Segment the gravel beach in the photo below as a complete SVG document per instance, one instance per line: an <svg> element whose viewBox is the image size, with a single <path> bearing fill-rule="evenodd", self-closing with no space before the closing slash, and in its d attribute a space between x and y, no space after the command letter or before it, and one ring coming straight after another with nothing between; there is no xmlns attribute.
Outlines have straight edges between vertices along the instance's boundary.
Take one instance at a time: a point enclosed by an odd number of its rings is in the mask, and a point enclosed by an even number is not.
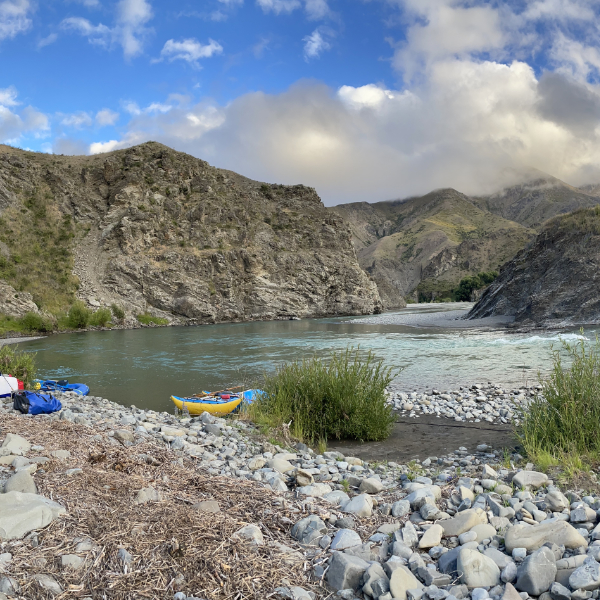
<svg viewBox="0 0 600 600"><path fill-rule="evenodd" d="M514 450L492 447L488 431L508 426L486 422L462 423L441 414L398 418L404 423L446 422L447 428L480 430L481 444L437 454L436 441L421 437L420 459L394 461L375 453L363 459L357 446L348 445L319 454L302 444L275 444L264 439L250 422L204 415L188 418L124 407L93 395L84 398L62 394L63 411L47 416L24 416L12 410L9 400L0 406L0 477L4 493L0 495L0 597L37 598L61 597L104 598L234 599L271 597L304 600L323 598L399 600L528 600L583 600L600 596L600 499L595 491L561 489L545 473L537 472ZM488 389L467 387L479 396L489 398Z"/></svg>

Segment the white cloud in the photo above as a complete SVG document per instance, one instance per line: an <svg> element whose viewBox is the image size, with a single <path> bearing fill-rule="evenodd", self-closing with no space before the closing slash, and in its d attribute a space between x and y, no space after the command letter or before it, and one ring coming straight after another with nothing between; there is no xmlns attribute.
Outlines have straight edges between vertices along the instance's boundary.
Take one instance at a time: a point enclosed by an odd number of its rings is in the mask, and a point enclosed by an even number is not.
<svg viewBox="0 0 600 600"><path fill-rule="evenodd" d="M96 124L102 127L115 125L119 118L119 113L106 108L97 112L95 118Z"/></svg>
<svg viewBox="0 0 600 600"><path fill-rule="evenodd" d="M115 140L111 140L107 142L100 142L92 143L89 148L89 153L94 154L110 152L127 147L132 144L125 142Z"/></svg>
<svg viewBox="0 0 600 600"><path fill-rule="evenodd" d="M322 53L330 49L331 49L331 44L327 41L326 37L329 31L322 27L314 30L310 35L303 38L304 46L304 54L305 60L307 60L319 58Z"/></svg>
<svg viewBox="0 0 600 600"><path fill-rule="evenodd" d="M314 20L322 19L330 14L330 11L327 0L306 0L305 8L308 18Z"/></svg>
<svg viewBox="0 0 600 600"><path fill-rule="evenodd" d="M292 12L301 6L300 0L256 0L257 3L262 9L265 13L270 12L274 12L275 14L288 13Z"/></svg>
<svg viewBox="0 0 600 600"><path fill-rule="evenodd" d="M18 110L15 108L21 104L17 100L17 92L13 86L0 90L0 142L7 142L18 143L24 135L30 134L39 137L46 135L49 130L49 120L47 116L30 106Z"/></svg>
<svg viewBox="0 0 600 600"><path fill-rule="evenodd" d="M19 34L23 33L29 29L31 25L31 20L28 14L33 11L33 6L29 0L4 0L0 2L0 41L13 38Z"/></svg>
<svg viewBox="0 0 600 600"><path fill-rule="evenodd" d="M161 60L165 59L171 62L175 60L183 60L198 68L199 65L198 61L203 58L209 58L214 55L222 53L223 47L216 41L209 39L209 44L203 44L194 38L190 38L179 41L171 39L166 42L161 52Z"/></svg>
<svg viewBox="0 0 600 600"><path fill-rule="evenodd" d="M152 7L147 0L119 0L116 9L115 25L111 28L103 24L94 25L87 19L80 17L71 17L63 20L61 24L62 29L73 31L88 38L90 43L110 48L115 45L121 46L125 58L129 59L139 55L143 52L144 41L151 31L146 25L153 17Z"/></svg>
<svg viewBox="0 0 600 600"><path fill-rule="evenodd" d="M52 44L57 41L58 37L57 33L52 33L47 36L39 41L37 45L38 49L40 49L47 46Z"/></svg>
<svg viewBox="0 0 600 600"><path fill-rule="evenodd" d="M80 112L68 115L63 116L60 122L63 126L79 129L92 126L93 121L92 117L86 112L80 111Z"/></svg>

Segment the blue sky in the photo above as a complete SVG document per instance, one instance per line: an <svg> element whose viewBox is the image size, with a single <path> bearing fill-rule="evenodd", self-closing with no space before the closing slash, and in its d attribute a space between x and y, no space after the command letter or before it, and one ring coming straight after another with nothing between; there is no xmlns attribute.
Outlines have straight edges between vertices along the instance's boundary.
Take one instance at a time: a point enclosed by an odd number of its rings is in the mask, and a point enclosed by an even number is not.
<svg viewBox="0 0 600 600"><path fill-rule="evenodd" d="M400 197L450 185L468 193L488 193L526 176L530 168L542 169L575 185L600 181L600 94L597 82L600 71L600 0L550 0L498 2L467 0L46 0L0 0L0 141L33 150L70 154L97 153L126 147L152 139L259 180L314 185L327 204Z"/></svg>

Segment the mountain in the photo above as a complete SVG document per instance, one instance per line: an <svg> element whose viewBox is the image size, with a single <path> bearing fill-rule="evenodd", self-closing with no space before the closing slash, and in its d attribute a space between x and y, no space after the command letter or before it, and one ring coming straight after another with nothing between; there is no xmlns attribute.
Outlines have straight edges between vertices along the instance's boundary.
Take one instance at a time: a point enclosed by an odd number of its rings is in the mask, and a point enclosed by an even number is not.
<svg viewBox="0 0 600 600"><path fill-rule="evenodd" d="M526 244L535 233L526 227L480 208L467 196L453 189L441 189L420 197L371 204L359 203L340 205L330 209L350 223L360 265L370 274L378 286L385 308L405 306L405 296L412 294L427 298L446 296L462 277L496 269Z"/></svg>
<svg viewBox="0 0 600 600"><path fill-rule="evenodd" d="M202 323L374 313L382 309L376 286L358 265L348 224L324 207L314 189L302 186L271 185L250 180L154 142L123 150L92 156L63 156L40 154L0 145L0 279L19 293L19 306L24 307L32 299L41 310L55 314L65 311L77 297L91 306L116 304L125 310L129 318L144 311L177 323ZM7 302L0 309L11 312Z"/></svg>
<svg viewBox="0 0 600 600"><path fill-rule="evenodd" d="M504 189L496 194L480 197L473 197L471 201L482 209L516 222L528 227L537 229L547 220L555 216L573 211L579 208L595 206L600 202L600 186L588 186L577 188L542 172L533 169L523 173L524 178L522 183Z"/></svg>
<svg viewBox="0 0 600 600"><path fill-rule="evenodd" d="M545 224L533 242L523 249L503 267L498 278L491 284L469 314L467 318L476 318L502 315L515 317L516 323L524 325L551 325L600 323L600 207L579 209L568 215L556 217Z"/></svg>

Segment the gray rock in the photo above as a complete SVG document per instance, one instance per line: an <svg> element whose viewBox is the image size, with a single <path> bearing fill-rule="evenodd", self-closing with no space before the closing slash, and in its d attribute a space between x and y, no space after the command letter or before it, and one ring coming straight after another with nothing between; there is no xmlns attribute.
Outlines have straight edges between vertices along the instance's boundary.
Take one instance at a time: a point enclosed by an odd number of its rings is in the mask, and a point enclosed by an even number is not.
<svg viewBox="0 0 600 600"><path fill-rule="evenodd" d="M27 471L22 471L11 476L4 484L4 493L13 492L18 492L30 494L37 494L37 487L31 475Z"/></svg>
<svg viewBox="0 0 600 600"><path fill-rule="evenodd" d="M150 502L158 502L162 501L162 495L158 491L151 487L146 487L148 488L143 488L138 492L134 501L135 504L144 504Z"/></svg>
<svg viewBox="0 0 600 600"><path fill-rule="evenodd" d="M350 500L349 496L341 490L335 490L328 493L323 496L323 499L337 506L344 504Z"/></svg>
<svg viewBox="0 0 600 600"><path fill-rule="evenodd" d="M552 512L562 512L565 508L569 507L569 501L559 490L553 491L547 493L544 500L548 507Z"/></svg>
<svg viewBox="0 0 600 600"><path fill-rule="evenodd" d="M502 596L502 600L524 600L517 591L511 583L507 583L505 589L504 593Z"/></svg>
<svg viewBox="0 0 600 600"><path fill-rule="evenodd" d="M470 588L485 587L491 587L499 584L500 580L500 570L494 561L490 558L480 553L476 550L468 549L463 547L460 551L457 562L457 570L461 577L461 581Z"/></svg>
<svg viewBox="0 0 600 600"><path fill-rule="evenodd" d="M557 570L555 556L551 549L544 546L529 555L518 568L517 579L515 587L519 592L526 592L533 596L538 596L542 593L548 591L555 578Z"/></svg>
<svg viewBox="0 0 600 600"><path fill-rule="evenodd" d="M484 511L479 508L474 508L463 511L453 518L441 521L440 524L443 528L445 537L456 537L461 534L468 531L477 525L487 523L487 517Z"/></svg>
<svg viewBox="0 0 600 600"><path fill-rule="evenodd" d="M508 529L505 538L505 545L508 552L512 552L513 548L525 548L528 550L534 550L539 548L547 542L552 542L558 545L562 545L566 548L573 549L583 546L587 547L588 544L581 534L577 532L573 526L564 521L548 521L535 526L520 524L514 526Z"/></svg>
<svg viewBox="0 0 600 600"><path fill-rule="evenodd" d="M267 461L267 467L273 469L278 472L283 474L294 469L293 465L287 460L276 458Z"/></svg>
<svg viewBox="0 0 600 600"><path fill-rule="evenodd" d="M512 481L515 486L524 488L529 487L538 488L546 484L548 480L548 476L545 474L533 471L520 471L514 476Z"/></svg>
<svg viewBox="0 0 600 600"><path fill-rule="evenodd" d="M402 565L393 571L390 580L390 592L395 600L407 600L407 590L417 589L421 589L424 587L421 583L412 573L409 569Z"/></svg>
<svg viewBox="0 0 600 600"><path fill-rule="evenodd" d="M413 509L419 509L425 498L429 498L435 502L441 498L441 488L436 485L428 485L415 490L404 499L408 501Z"/></svg>
<svg viewBox="0 0 600 600"><path fill-rule="evenodd" d="M371 597L376 598L385 593L389 592L389 579L380 563L374 563L368 567L363 576L363 586L362 591ZM376 582L381 582L376 585L374 590L373 584ZM374 593L375 590L380 593Z"/></svg>
<svg viewBox="0 0 600 600"><path fill-rule="evenodd" d="M511 561L502 571L501 576L501 580L505 583L511 583L515 581L517 577L518 569L515 563Z"/></svg>
<svg viewBox="0 0 600 600"><path fill-rule="evenodd" d="M41 496L34 494L11 491L0 496L0 540L19 539L31 531L45 527L61 515L66 513L65 508L58 504Z"/></svg>
<svg viewBox="0 0 600 600"><path fill-rule="evenodd" d="M334 552L330 560L329 568L326 575L327 583L335 590L345 590L349 589L356 590L359 586L363 575L369 566L369 563L359 558L346 553L338 552Z"/></svg>
<svg viewBox="0 0 600 600"><path fill-rule="evenodd" d="M9 576L5 576L0 579L0 593L5 594L10 597L15 596L20 592L20 586L17 581L17 580Z"/></svg>
<svg viewBox="0 0 600 600"><path fill-rule="evenodd" d="M426 531L419 542L418 547L422 549L426 549L431 548L440 544L444 530L440 524L434 524L426 530Z"/></svg>
<svg viewBox="0 0 600 600"><path fill-rule="evenodd" d="M249 541L254 545L264 545L264 538L260 528L256 525L251 524L244 527L235 532L232 537Z"/></svg>
<svg viewBox="0 0 600 600"><path fill-rule="evenodd" d="M569 586L574 590L579 590L590 591L598 589L600 586L600 564L591 557L588 557L581 566L576 569L569 577Z"/></svg>
<svg viewBox="0 0 600 600"><path fill-rule="evenodd" d="M115 439L122 443L127 442L134 442L134 436L132 432L128 430L120 429L119 430L115 430L114 435Z"/></svg>
<svg viewBox="0 0 600 600"><path fill-rule="evenodd" d="M45 574L36 574L32 576L32 577L43 590L49 592L53 595L60 595L63 591L61 587L56 580L52 576Z"/></svg>
<svg viewBox="0 0 600 600"><path fill-rule="evenodd" d="M448 551L440 556L438 560L438 568L441 573L447 574L451 574L456 573L457 569L457 564L458 556L460 551L460 547L457 547Z"/></svg>
<svg viewBox="0 0 600 600"><path fill-rule="evenodd" d="M372 515L373 502L370 496L366 494L361 494L356 496L342 506L343 512L354 514L360 517L368 517Z"/></svg>
<svg viewBox="0 0 600 600"><path fill-rule="evenodd" d="M71 454L70 451L66 450L58 450L50 452L50 456L51 456L60 460L64 460L70 458Z"/></svg>
<svg viewBox="0 0 600 600"><path fill-rule="evenodd" d="M331 550L344 550L362 544L362 541L358 533L351 529L340 529L335 535L331 543Z"/></svg>
<svg viewBox="0 0 600 600"><path fill-rule="evenodd" d="M383 484L378 479L372 478L363 479L359 487L359 491L363 493L373 494L377 494L381 492L384 488Z"/></svg>
<svg viewBox="0 0 600 600"><path fill-rule="evenodd" d="M311 515L302 519L292 527L291 536L303 545L317 546L320 538L327 533L327 528L324 522L316 515Z"/></svg>
<svg viewBox="0 0 600 600"><path fill-rule="evenodd" d="M393 517L398 518L402 518L410 512L410 503L405 500L400 500L392 504L392 509L391 513Z"/></svg>
<svg viewBox="0 0 600 600"><path fill-rule="evenodd" d="M218 437L222 435L222 429L220 425L216 424L206 424L205 426L205 430L207 433Z"/></svg>
<svg viewBox="0 0 600 600"><path fill-rule="evenodd" d="M510 557L495 548L489 547L484 550L483 554L487 556L493 560L501 570L505 568L508 564L513 562Z"/></svg>
<svg viewBox="0 0 600 600"><path fill-rule="evenodd" d="M221 513L220 508L218 502L214 500L209 500L205 501L202 501L195 504L191 507L201 512L210 513Z"/></svg>
<svg viewBox="0 0 600 600"><path fill-rule="evenodd" d="M417 546L418 541L418 537L417 532L413 524L409 521L407 521L402 529L395 534L398 538L400 533L402 541L407 547L413 548Z"/></svg>
<svg viewBox="0 0 600 600"><path fill-rule="evenodd" d="M121 547L118 551L117 555L120 560L126 565L130 565L133 559L133 557L126 549L122 548Z"/></svg>
<svg viewBox="0 0 600 600"><path fill-rule="evenodd" d="M19 435L8 432L2 444L1 448L5 449L9 454L13 454L18 455L27 453L31 449L31 445L26 439Z"/></svg>
<svg viewBox="0 0 600 600"><path fill-rule="evenodd" d="M550 595L553 600L571 600L571 592L569 589L557 582L553 582L550 588Z"/></svg>
<svg viewBox="0 0 600 600"><path fill-rule="evenodd" d="M66 555L61 555L61 564L63 568L69 568L75 570L79 569L83 564L83 559L77 555L73 554Z"/></svg>
<svg viewBox="0 0 600 600"><path fill-rule="evenodd" d="M295 489L299 494L303 496L316 497L323 497L328 494L332 493L332 489L328 484L322 483L315 483L309 486L299 487Z"/></svg>

